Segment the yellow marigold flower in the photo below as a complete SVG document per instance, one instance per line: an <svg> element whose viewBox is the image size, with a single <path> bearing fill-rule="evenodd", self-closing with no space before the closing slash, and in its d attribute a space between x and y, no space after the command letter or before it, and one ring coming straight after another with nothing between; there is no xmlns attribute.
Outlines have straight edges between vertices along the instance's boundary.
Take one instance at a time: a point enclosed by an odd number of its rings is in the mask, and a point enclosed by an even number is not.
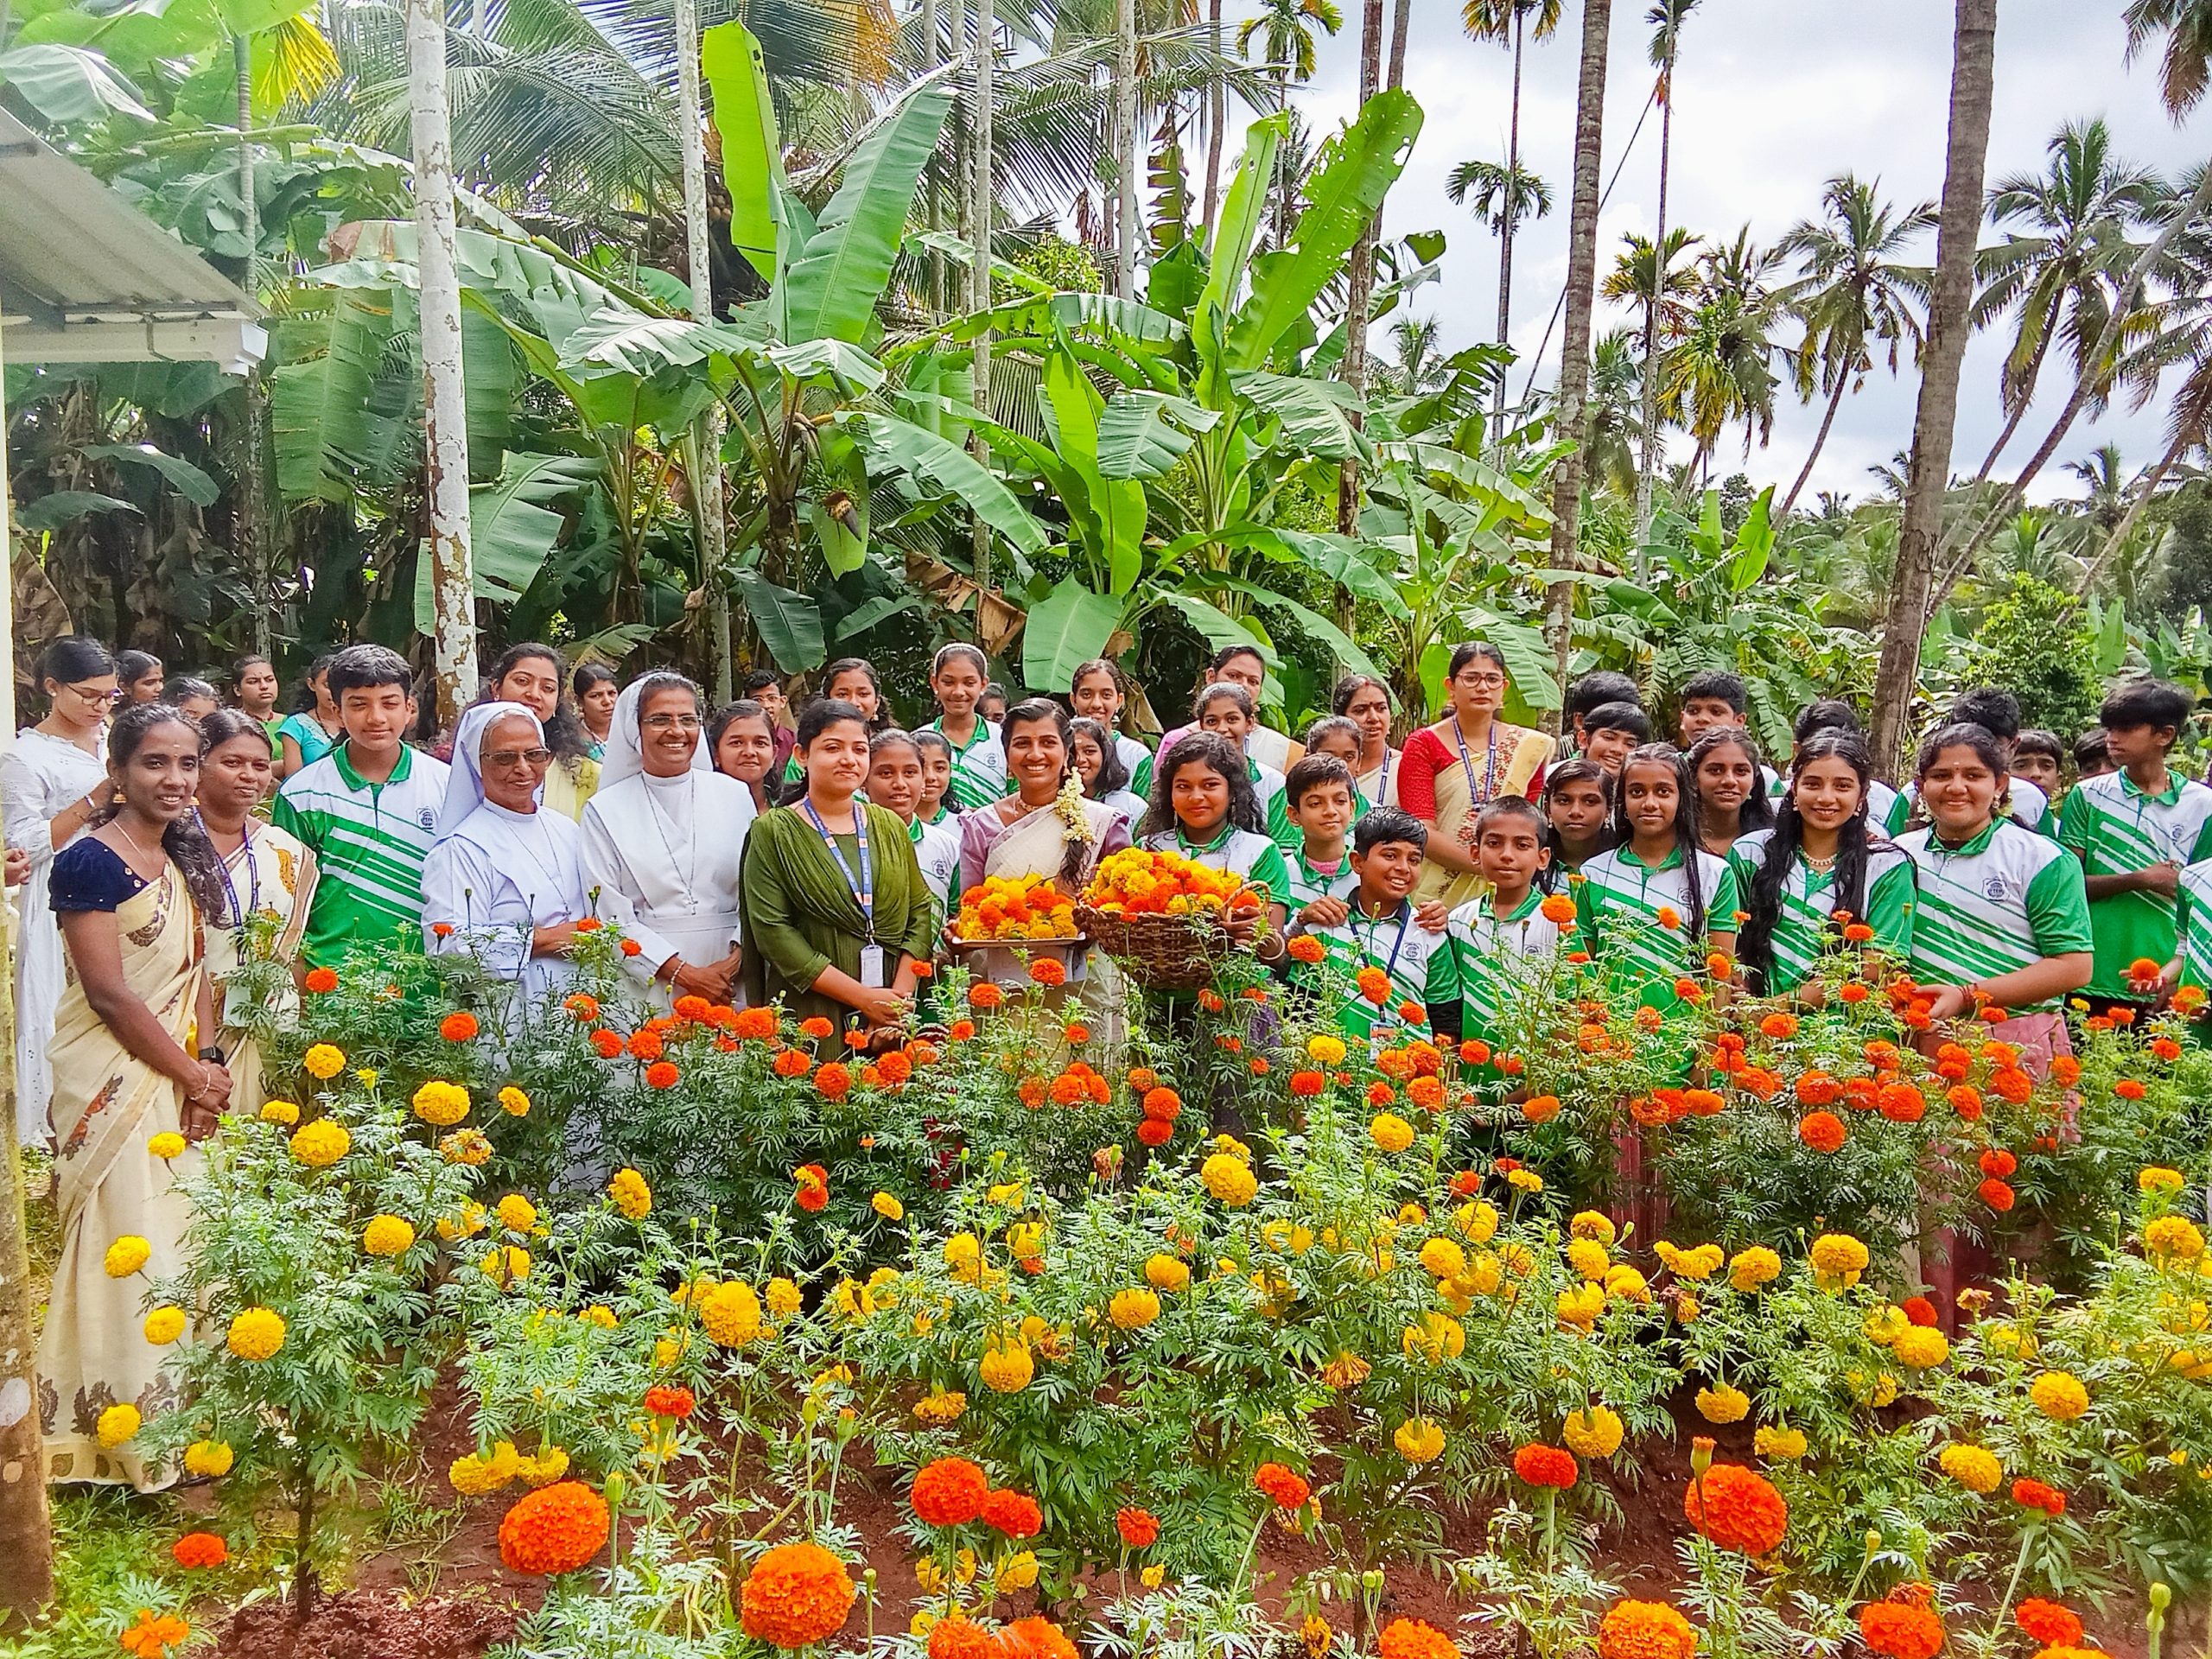
<svg viewBox="0 0 2212 1659"><path fill-rule="evenodd" d="M507 1484L507 1478L496 1477L490 1463L480 1455L471 1453L453 1460L448 1466L447 1476L449 1484L455 1491L464 1497L477 1497L487 1494Z"/></svg>
<svg viewBox="0 0 2212 1659"><path fill-rule="evenodd" d="M1751 1246L1738 1253L1728 1264L1732 1287L1741 1292L1752 1292L1778 1278L1782 1270L1782 1262L1777 1252L1765 1246Z"/></svg>
<svg viewBox="0 0 2212 1659"><path fill-rule="evenodd" d="M1996 1456L1980 1446L1956 1444L1946 1446L1939 1455L1939 1465L1943 1472L1960 1485L1981 1496L1994 1491L2003 1480L2003 1466Z"/></svg>
<svg viewBox="0 0 2212 1659"><path fill-rule="evenodd" d="M415 1115L435 1127L451 1128L467 1116L472 1103L466 1088L443 1080L434 1079L424 1084L416 1091L411 1103Z"/></svg>
<svg viewBox="0 0 2212 1659"><path fill-rule="evenodd" d="M950 1236L944 1243L940 1252L946 1265L955 1270L956 1276L964 1276L963 1270L970 1272L980 1264L982 1254L982 1242L975 1234L963 1231Z"/></svg>
<svg viewBox="0 0 2212 1659"><path fill-rule="evenodd" d="M1573 1238L1594 1240L1603 1245L1610 1246L1615 1243L1618 1236L1616 1225L1606 1215L1592 1211L1584 1211L1574 1215L1570 1223L1570 1233Z"/></svg>
<svg viewBox="0 0 2212 1659"><path fill-rule="evenodd" d="M156 1346L166 1346L175 1342L182 1335L187 1325L187 1316L181 1308L168 1304L150 1310L143 1321L143 1332L147 1341Z"/></svg>
<svg viewBox="0 0 2212 1659"><path fill-rule="evenodd" d="M1893 1304L1883 1303L1869 1312L1862 1322L1862 1330L1869 1340L1880 1346L1889 1346L1912 1326L1903 1310Z"/></svg>
<svg viewBox="0 0 2212 1659"><path fill-rule="evenodd" d="M1893 1403L1898 1394L1900 1386L1896 1377L1886 1371L1871 1375L1855 1368L1846 1371L1846 1380L1861 1402L1881 1409Z"/></svg>
<svg viewBox="0 0 2212 1659"><path fill-rule="evenodd" d="M1011 1224L1007 1230L1006 1236L1010 1255L1018 1262L1034 1262L1043 1255L1046 1228L1041 1222L1020 1222Z"/></svg>
<svg viewBox="0 0 2212 1659"><path fill-rule="evenodd" d="M1189 1267L1179 1258L1165 1253L1154 1253L1145 1261L1143 1271L1147 1282L1155 1290L1172 1293L1184 1290L1191 1284L1192 1275Z"/></svg>
<svg viewBox="0 0 2212 1659"><path fill-rule="evenodd" d="M520 1194L511 1194L500 1199L495 1210L503 1227L518 1234L529 1234L537 1224L537 1214L535 1205Z"/></svg>
<svg viewBox="0 0 2212 1659"><path fill-rule="evenodd" d="M375 1068L359 1068L354 1074L365 1089L375 1090L380 1079L380 1072Z"/></svg>
<svg viewBox="0 0 2212 1659"><path fill-rule="evenodd" d="M154 1157L167 1161L181 1155L187 1148L188 1143L182 1135L174 1132L164 1132L153 1135L148 1141L149 1153Z"/></svg>
<svg viewBox="0 0 2212 1659"><path fill-rule="evenodd" d="M234 1452L227 1442L203 1440L191 1443L184 1452L184 1465L188 1472L197 1477L219 1478L228 1473L234 1462Z"/></svg>
<svg viewBox="0 0 2212 1659"><path fill-rule="evenodd" d="M1682 1325L1693 1324L1700 1316L1701 1308L1694 1295L1686 1291L1680 1291L1673 1299L1673 1308L1675 1319Z"/></svg>
<svg viewBox="0 0 2212 1659"><path fill-rule="evenodd" d="M435 1227L440 1238L448 1243L474 1236L486 1227L486 1212L481 1205L472 1199L465 1199L455 1214L437 1219Z"/></svg>
<svg viewBox="0 0 2212 1659"><path fill-rule="evenodd" d="M1432 1237L1422 1245L1419 1256L1421 1265L1436 1279L1450 1279L1464 1274L1466 1268L1466 1258L1464 1251L1458 1243L1447 1237Z"/></svg>
<svg viewBox="0 0 2212 1659"><path fill-rule="evenodd" d="M779 1319L786 1319L798 1313L803 1306L803 1294L795 1282L788 1278L777 1275L769 1281L765 1289L765 1302L771 1315Z"/></svg>
<svg viewBox="0 0 2212 1659"><path fill-rule="evenodd" d="M2042 1373L2031 1386L2031 1398L2037 1408L2054 1421L2069 1422L2080 1419L2089 1409L2089 1396L2084 1385L2070 1373L2061 1370Z"/></svg>
<svg viewBox="0 0 2212 1659"><path fill-rule="evenodd" d="M1018 1207L1023 1200L1023 1189L1020 1182L994 1184L988 1188L986 1194L987 1202L1002 1207Z"/></svg>
<svg viewBox="0 0 2212 1659"><path fill-rule="evenodd" d="M2201 1230L2183 1216L2166 1214L2147 1224L2144 1234L2145 1252L2152 1260L2167 1262L2192 1261L2203 1255L2206 1242Z"/></svg>
<svg viewBox="0 0 2212 1659"><path fill-rule="evenodd" d="M333 1119L321 1117L297 1129L288 1141L292 1156L302 1164L311 1168L325 1168L335 1164L351 1151L350 1131Z"/></svg>
<svg viewBox="0 0 2212 1659"><path fill-rule="evenodd" d="M579 1317L584 1321L603 1329L613 1330L618 1327L620 1321L613 1310L603 1304L593 1304L582 1310Z"/></svg>
<svg viewBox="0 0 2212 1659"><path fill-rule="evenodd" d="M1543 1191L1544 1184L1541 1177L1534 1172L1524 1168L1516 1168L1508 1173L1507 1180L1510 1185L1521 1192L1532 1194Z"/></svg>
<svg viewBox="0 0 2212 1659"><path fill-rule="evenodd" d="M475 1128L463 1128L442 1137L438 1142L439 1150L445 1162L473 1167L480 1166L489 1161L493 1149L488 1138Z"/></svg>
<svg viewBox="0 0 2212 1659"><path fill-rule="evenodd" d="M2158 1195L2170 1197L2181 1191L2187 1182L2181 1171L2169 1167L2154 1166L2143 1168L2137 1178L2139 1191L2145 1196Z"/></svg>
<svg viewBox="0 0 2212 1659"><path fill-rule="evenodd" d="M1224 1132L1213 1136L1211 1143L1216 1151L1235 1157L1249 1166L1251 1161L1251 1152L1249 1147L1232 1135Z"/></svg>
<svg viewBox="0 0 2212 1659"><path fill-rule="evenodd" d="M1452 1281L1453 1287L1463 1294L1486 1295L1495 1294L1503 1281L1503 1268L1498 1257L1491 1252L1482 1252L1471 1260L1465 1273Z"/></svg>
<svg viewBox="0 0 2212 1659"><path fill-rule="evenodd" d="M1340 1351L1335 1357L1323 1366L1321 1374L1324 1382L1333 1390L1341 1391L1356 1386L1371 1374L1372 1367L1367 1361L1347 1351Z"/></svg>
<svg viewBox="0 0 2212 1659"><path fill-rule="evenodd" d="M532 1264L530 1251L518 1245L496 1246L480 1260L480 1268L486 1276L504 1287L523 1282L527 1279Z"/></svg>
<svg viewBox="0 0 2212 1659"><path fill-rule="evenodd" d="M1231 1154L1216 1153L1205 1160L1200 1173L1202 1182L1215 1198L1230 1209L1241 1208L1249 1204L1256 1194L1258 1182L1245 1162Z"/></svg>
<svg viewBox="0 0 2212 1659"><path fill-rule="evenodd" d="M1116 1292L1109 1303L1109 1318L1116 1328L1125 1331L1138 1330L1148 1325L1157 1319L1160 1306L1157 1296L1151 1289L1130 1288Z"/></svg>
<svg viewBox="0 0 2212 1659"><path fill-rule="evenodd" d="M1440 1456L1445 1446L1445 1433L1440 1425L1423 1418L1414 1418L1402 1423L1393 1434L1394 1444L1401 1455L1409 1463L1418 1465L1431 1462Z"/></svg>
<svg viewBox="0 0 2212 1659"><path fill-rule="evenodd" d="M286 1127L296 1125L300 1116L300 1109L296 1103L279 1099L272 1099L264 1103L257 1114L261 1120Z"/></svg>
<svg viewBox="0 0 2212 1659"><path fill-rule="evenodd" d="M1858 1283L1871 1258L1867 1246L1851 1234L1824 1234L1814 1241L1808 1255L1822 1288L1848 1289Z"/></svg>
<svg viewBox="0 0 2212 1659"><path fill-rule="evenodd" d="M570 1465L569 1456L563 1448L543 1446L537 1456L518 1459L516 1468L517 1478L533 1490L549 1485L561 1479L568 1473Z"/></svg>
<svg viewBox="0 0 2212 1659"><path fill-rule="evenodd" d="M1598 1460L1610 1458L1618 1451L1624 1437L1624 1424L1618 1414L1605 1405L1597 1404L1567 1415L1561 1435L1568 1449L1585 1459Z"/></svg>
<svg viewBox="0 0 2212 1659"><path fill-rule="evenodd" d="M302 1057L302 1064L304 1070L319 1081L327 1081L345 1068L346 1058L342 1050L330 1044L316 1044L307 1050Z"/></svg>
<svg viewBox="0 0 2212 1659"><path fill-rule="evenodd" d="M965 1413L968 1402L964 1392L947 1391L938 1387L912 1407L913 1414L924 1421L942 1426L954 1422Z"/></svg>
<svg viewBox="0 0 2212 1659"><path fill-rule="evenodd" d="M1496 1234L1501 1219L1496 1208L1485 1200L1476 1199L1463 1205L1454 1212L1454 1222L1463 1235L1472 1243L1478 1245L1487 1243Z"/></svg>
<svg viewBox="0 0 2212 1659"><path fill-rule="evenodd" d="M1142 1568L1140 1576L1142 1583L1147 1589L1159 1589L1165 1581L1166 1567L1164 1563L1154 1563Z"/></svg>
<svg viewBox="0 0 2212 1659"><path fill-rule="evenodd" d="M1624 1263L1615 1265L1607 1271L1603 1281L1607 1294L1614 1299L1642 1304L1649 1301L1648 1281L1638 1269Z"/></svg>
<svg viewBox="0 0 2212 1659"><path fill-rule="evenodd" d="M1759 1456L1773 1460L1794 1461L1806 1455L1808 1442L1802 1431L1785 1427L1762 1426L1756 1430L1754 1437L1754 1451Z"/></svg>
<svg viewBox="0 0 2212 1659"><path fill-rule="evenodd" d="M1023 1549L1000 1563L994 1578L994 1586L1000 1592L1017 1592L1033 1588L1039 1576L1039 1567L1033 1552Z"/></svg>
<svg viewBox="0 0 2212 1659"><path fill-rule="evenodd" d="M266 1361L283 1348L287 1329L284 1319L271 1309L256 1306L245 1309L232 1318L226 1332L226 1348L235 1357L251 1362Z"/></svg>
<svg viewBox="0 0 2212 1659"><path fill-rule="evenodd" d="M1749 1414L1751 1404L1748 1395L1743 1391L1727 1384L1717 1384L1700 1390L1695 1397L1695 1404L1701 1415L1714 1424L1730 1424L1741 1421Z"/></svg>
<svg viewBox="0 0 2212 1659"><path fill-rule="evenodd" d="M758 1339L762 1327L761 1301L751 1286L741 1280L716 1285L696 1300L696 1310L709 1338L721 1348L740 1348Z"/></svg>
<svg viewBox="0 0 2212 1659"><path fill-rule="evenodd" d="M125 1444L136 1437L143 1425L139 1408L130 1403L119 1403L107 1408L99 1414L96 1426L97 1439L104 1448L113 1450Z"/></svg>
<svg viewBox="0 0 2212 1659"><path fill-rule="evenodd" d="M1033 1378L1035 1368L1033 1356L1027 1344L1017 1342L994 1344L983 1356L979 1363L979 1374L986 1387L996 1394L1020 1393Z"/></svg>
<svg viewBox="0 0 2212 1659"><path fill-rule="evenodd" d="M1588 1333L1605 1310L1606 1297L1601 1285L1585 1284L1578 1288L1559 1293L1555 1299L1555 1312L1560 1323Z"/></svg>
<svg viewBox="0 0 2212 1659"><path fill-rule="evenodd" d="M1344 1043L1334 1035L1322 1033L1309 1037L1306 1046L1307 1057L1325 1068L1337 1066L1344 1061L1347 1052Z"/></svg>
<svg viewBox="0 0 2212 1659"><path fill-rule="evenodd" d="M1432 1309L1421 1314L1420 1325L1405 1327L1402 1334L1402 1351L1408 1357L1421 1359L1431 1364L1440 1363L1446 1357L1457 1358L1465 1351L1465 1329L1457 1320Z"/></svg>
<svg viewBox="0 0 2212 1659"><path fill-rule="evenodd" d="M841 1280L831 1294L831 1303L842 1316L849 1321L858 1322L871 1317L877 1310L876 1301L866 1287L849 1276ZM917 1335L925 1335L927 1331L918 1323Z"/></svg>
<svg viewBox="0 0 2212 1659"><path fill-rule="evenodd" d="M887 1192L877 1191L870 1199L871 1208L879 1215L893 1223L903 1220L905 1213L904 1205L900 1200Z"/></svg>
<svg viewBox="0 0 2212 1659"><path fill-rule="evenodd" d="M141 1236L124 1235L115 1238L104 1255L104 1268L107 1276L118 1279L132 1275L143 1268L150 1257L151 1249L149 1242Z"/></svg>
<svg viewBox="0 0 2212 1659"><path fill-rule="evenodd" d="M1412 1125L1394 1113L1383 1112L1376 1115L1370 1123L1370 1138L1376 1147L1386 1153L1394 1154L1405 1151L1412 1145L1415 1137Z"/></svg>
<svg viewBox="0 0 2212 1659"><path fill-rule="evenodd" d="M1601 1281L1612 1263L1605 1247L1593 1240L1579 1238L1569 1241L1565 1253L1569 1265L1585 1280L1590 1281Z"/></svg>
<svg viewBox="0 0 2212 1659"><path fill-rule="evenodd" d="M1901 1363L1916 1370L1924 1370L1942 1364L1949 1357L1949 1344L1942 1332L1932 1327L1909 1325L1895 1340L1892 1351Z"/></svg>
<svg viewBox="0 0 2212 1659"><path fill-rule="evenodd" d="M626 1166L616 1171L608 1184L608 1194L616 1207L626 1217L634 1220L642 1219L652 1212L652 1197L650 1186L642 1174L634 1168Z"/></svg>
<svg viewBox="0 0 2212 1659"><path fill-rule="evenodd" d="M404 1218L390 1214L379 1214L365 1227L362 1249L372 1256L390 1257L400 1255L412 1247L416 1238L415 1228Z"/></svg>
<svg viewBox="0 0 2212 1659"><path fill-rule="evenodd" d="M1690 1282L1701 1283L1709 1280L1726 1262L1726 1255L1719 1246L1708 1243L1685 1251L1662 1240L1655 1246L1655 1253L1676 1278Z"/></svg>

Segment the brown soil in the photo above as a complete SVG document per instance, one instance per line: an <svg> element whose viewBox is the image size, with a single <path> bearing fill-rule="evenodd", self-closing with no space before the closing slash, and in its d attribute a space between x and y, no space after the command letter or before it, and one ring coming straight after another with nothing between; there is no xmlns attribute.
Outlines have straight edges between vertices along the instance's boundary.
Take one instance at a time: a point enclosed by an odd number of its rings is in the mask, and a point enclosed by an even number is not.
<svg viewBox="0 0 2212 1659"><path fill-rule="evenodd" d="M218 1659L475 1659L513 1635L517 1615L514 1607L482 1596L463 1600L437 1599L410 1604L397 1589L360 1589L319 1600L304 1623L295 1618L289 1605L264 1600L233 1616L217 1648Z"/></svg>

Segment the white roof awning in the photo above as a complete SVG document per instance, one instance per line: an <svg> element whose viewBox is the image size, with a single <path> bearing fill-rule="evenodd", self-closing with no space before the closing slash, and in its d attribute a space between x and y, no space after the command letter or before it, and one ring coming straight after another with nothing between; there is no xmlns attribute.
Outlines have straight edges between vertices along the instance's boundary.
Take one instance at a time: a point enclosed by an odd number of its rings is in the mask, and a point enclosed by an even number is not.
<svg viewBox="0 0 2212 1659"><path fill-rule="evenodd" d="M259 305L195 251L118 196L88 170L51 148L18 118L0 108L0 322L9 362L67 363L180 360L212 361L229 373L244 374L263 357L267 345Z"/></svg>

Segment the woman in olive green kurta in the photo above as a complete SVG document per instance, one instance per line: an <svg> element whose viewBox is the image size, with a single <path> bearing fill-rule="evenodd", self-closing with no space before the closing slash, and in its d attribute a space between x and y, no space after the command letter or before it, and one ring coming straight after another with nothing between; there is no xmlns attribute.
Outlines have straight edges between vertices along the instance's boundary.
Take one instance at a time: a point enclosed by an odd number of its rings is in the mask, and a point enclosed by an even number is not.
<svg viewBox="0 0 2212 1659"><path fill-rule="evenodd" d="M759 1007L778 999L798 1019L820 1015L842 1027L857 1018L872 1030L898 1026L911 1012L918 962L926 961L933 944L931 901L905 827L894 813L855 798L868 774L869 734L864 716L850 704L824 699L810 706L800 721L795 754L805 766L809 791L800 804L762 813L748 833L740 878L745 946L742 971L747 1002Z"/></svg>

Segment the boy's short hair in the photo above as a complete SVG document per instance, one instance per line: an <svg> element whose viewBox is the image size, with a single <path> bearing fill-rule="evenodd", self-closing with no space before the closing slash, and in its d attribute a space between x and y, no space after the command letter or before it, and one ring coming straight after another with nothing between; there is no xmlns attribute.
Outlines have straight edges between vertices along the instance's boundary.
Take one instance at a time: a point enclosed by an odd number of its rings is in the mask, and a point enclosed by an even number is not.
<svg viewBox="0 0 2212 1659"><path fill-rule="evenodd" d="M1735 713L1742 715L1747 708L1747 689L1742 678L1732 673L1716 671L1699 674L1690 678L1681 688L1679 699L1684 704L1695 700L1719 700L1726 702Z"/></svg>
<svg viewBox="0 0 2212 1659"><path fill-rule="evenodd" d="M2015 756L2033 754L2045 757L2056 766L2063 767L2066 758L2063 742L2054 732L2038 728L2027 728L2021 732L2015 746Z"/></svg>
<svg viewBox="0 0 2212 1659"><path fill-rule="evenodd" d="M1353 851L1363 857L1377 846L1389 842L1406 842L1425 849L1429 831L1423 823L1402 809L1379 805L1370 810L1354 825L1352 841Z"/></svg>
<svg viewBox="0 0 2212 1659"><path fill-rule="evenodd" d="M1808 703L1797 715L1792 728L1793 740L1800 747L1815 736L1827 732L1842 732L1863 736L1863 726L1856 712L1848 702L1837 699L1823 699Z"/></svg>
<svg viewBox="0 0 2212 1659"><path fill-rule="evenodd" d="M1478 845L1483 834L1493 824L1516 821L1524 823L1534 830L1541 842L1545 839L1549 823L1536 804L1522 796L1508 794L1498 797L1485 805L1478 816L1476 826L1476 839Z"/></svg>
<svg viewBox="0 0 2212 1659"><path fill-rule="evenodd" d="M772 671L756 670L747 674L742 681L741 692L746 698L754 698L759 691L773 687L779 687L781 683L779 676Z"/></svg>
<svg viewBox="0 0 2212 1659"><path fill-rule="evenodd" d="M1641 703L1640 692L1636 682L1625 674L1611 671L1597 671L1580 677L1571 684L1565 697L1565 712L1570 719L1576 715L1586 716L1599 707L1615 702Z"/></svg>
<svg viewBox="0 0 2212 1659"><path fill-rule="evenodd" d="M1947 725L1959 723L1978 725L2000 741L2008 743L2018 737L2022 719L2021 707L2015 694L2003 688L1984 687L1966 692L1955 700L1942 722Z"/></svg>
<svg viewBox="0 0 2212 1659"><path fill-rule="evenodd" d="M2081 734L2074 742L2072 753L2077 772L2109 764L2109 752L2106 732L2101 728L2093 728Z"/></svg>
<svg viewBox="0 0 2212 1659"><path fill-rule="evenodd" d="M1309 753L1293 765L1285 777L1284 792L1287 807L1298 810L1308 791L1332 785L1341 785L1357 798L1356 781L1350 769L1341 759L1326 753Z"/></svg>
<svg viewBox="0 0 2212 1659"><path fill-rule="evenodd" d="M909 734L918 748L939 751L949 760L955 758L951 742L941 732L932 728L924 728Z"/></svg>
<svg viewBox="0 0 2212 1659"><path fill-rule="evenodd" d="M364 644L347 647L334 655L327 670L327 686L333 702L342 705L343 696L351 690L396 686L412 696L414 676L404 659L386 646Z"/></svg>
<svg viewBox="0 0 2212 1659"><path fill-rule="evenodd" d="M1586 736L1600 731L1617 730L1630 733L1639 744L1650 741L1653 734L1653 726L1649 715L1638 704L1629 702L1611 702L1592 709L1584 715L1584 730Z"/></svg>
<svg viewBox="0 0 2212 1659"><path fill-rule="evenodd" d="M2146 727L2155 729L2171 728L2177 732L2185 725L2196 704L2193 696L2179 686L2145 677L2125 683L2107 696L2099 711L2100 725L2107 731Z"/></svg>

